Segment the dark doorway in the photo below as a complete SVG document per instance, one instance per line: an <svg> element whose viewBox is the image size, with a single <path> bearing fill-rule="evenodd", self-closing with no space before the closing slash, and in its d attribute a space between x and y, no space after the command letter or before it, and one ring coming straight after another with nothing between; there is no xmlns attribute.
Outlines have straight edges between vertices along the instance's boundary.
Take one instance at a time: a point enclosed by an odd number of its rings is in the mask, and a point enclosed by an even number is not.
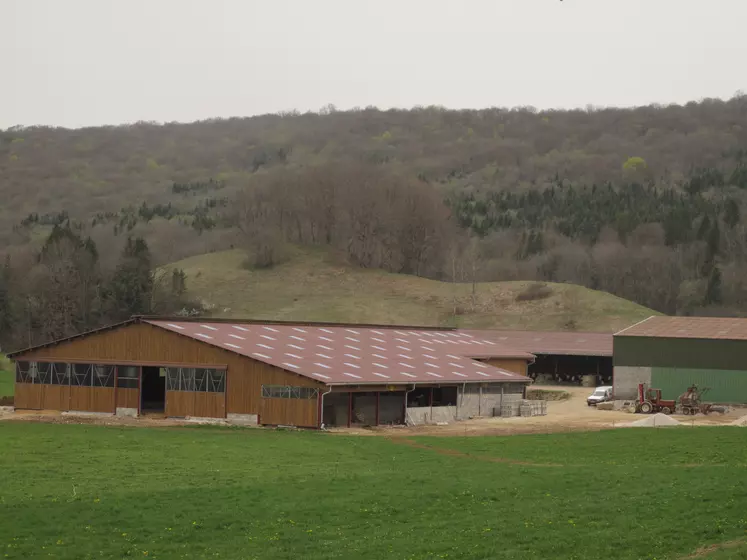
<svg viewBox="0 0 747 560"><path fill-rule="evenodd" d="M141 399L141 410L143 413L150 412L164 412L165 408L165 399L166 381L165 368L153 367L142 367L142 374Z"/></svg>

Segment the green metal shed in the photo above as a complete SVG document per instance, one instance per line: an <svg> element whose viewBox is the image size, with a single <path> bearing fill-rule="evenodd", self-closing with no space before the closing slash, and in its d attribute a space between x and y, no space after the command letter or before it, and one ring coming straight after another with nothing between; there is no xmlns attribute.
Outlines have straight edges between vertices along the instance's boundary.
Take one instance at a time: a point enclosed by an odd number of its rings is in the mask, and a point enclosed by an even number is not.
<svg viewBox="0 0 747 560"><path fill-rule="evenodd" d="M677 398L692 384L711 388L706 400L723 403L747 404L747 319L692 317L652 317L616 334L613 338L613 385L616 398L628 399L635 398L638 382L662 389L662 396L667 399Z"/></svg>

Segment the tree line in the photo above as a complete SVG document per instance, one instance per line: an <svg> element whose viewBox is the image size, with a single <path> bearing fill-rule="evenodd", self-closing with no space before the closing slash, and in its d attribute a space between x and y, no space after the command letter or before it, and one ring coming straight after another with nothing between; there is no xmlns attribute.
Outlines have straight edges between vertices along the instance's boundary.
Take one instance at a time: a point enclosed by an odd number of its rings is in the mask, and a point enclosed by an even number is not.
<svg viewBox="0 0 747 560"><path fill-rule="evenodd" d="M95 242L69 223L65 222L54 227L38 252L16 260L8 256L0 267L0 346L20 348L66 337L111 323L118 322L137 314L172 314L195 306L186 299L186 276L182 270L154 271L151 255L146 241L141 238L127 237L116 265L110 271L101 266L98 249Z"/></svg>

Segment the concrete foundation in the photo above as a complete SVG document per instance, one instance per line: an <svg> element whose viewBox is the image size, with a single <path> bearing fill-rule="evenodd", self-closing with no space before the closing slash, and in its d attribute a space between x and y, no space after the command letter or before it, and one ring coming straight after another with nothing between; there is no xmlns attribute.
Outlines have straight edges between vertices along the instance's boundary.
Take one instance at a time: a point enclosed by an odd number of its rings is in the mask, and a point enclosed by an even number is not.
<svg viewBox="0 0 747 560"><path fill-rule="evenodd" d="M116 416L121 417L133 417L133 418L138 416L138 408L116 408Z"/></svg>
<svg viewBox="0 0 747 560"><path fill-rule="evenodd" d="M625 366L615 366L613 378L613 395L616 400L620 400L635 399L637 395L638 385L640 383L651 384L652 369L649 367Z"/></svg>
<svg viewBox="0 0 747 560"><path fill-rule="evenodd" d="M60 413L63 416L86 416L105 417L109 417L113 416L112 413L104 412L77 411L64 411Z"/></svg>
<svg viewBox="0 0 747 560"><path fill-rule="evenodd" d="M190 423L202 424L206 424L221 425L226 424L226 419L218 418L194 417L188 417L184 419Z"/></svg>
<svg viewBox="0 0 747 560"><path fill-rule="evenodd" d="M258 426L258 415L254 414L246 414L228 413L226 419L228 423L236 425L249 426Z"/></svg>

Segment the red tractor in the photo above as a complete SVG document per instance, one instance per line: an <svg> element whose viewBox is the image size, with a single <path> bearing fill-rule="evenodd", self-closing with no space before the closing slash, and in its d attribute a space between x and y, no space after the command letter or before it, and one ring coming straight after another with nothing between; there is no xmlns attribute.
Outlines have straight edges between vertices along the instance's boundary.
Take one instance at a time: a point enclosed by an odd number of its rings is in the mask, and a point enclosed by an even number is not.
<svg viewBox="0 0 747 560"><path fill-rule="evenodd" d="M671 414L675 411L676 400L665 400L661 398L661 389L647 388L645 384L641 383L638 386L638 396L635 405L635 413L641 413L648 414L657 412L661 412L665 414Z"/></svg>

